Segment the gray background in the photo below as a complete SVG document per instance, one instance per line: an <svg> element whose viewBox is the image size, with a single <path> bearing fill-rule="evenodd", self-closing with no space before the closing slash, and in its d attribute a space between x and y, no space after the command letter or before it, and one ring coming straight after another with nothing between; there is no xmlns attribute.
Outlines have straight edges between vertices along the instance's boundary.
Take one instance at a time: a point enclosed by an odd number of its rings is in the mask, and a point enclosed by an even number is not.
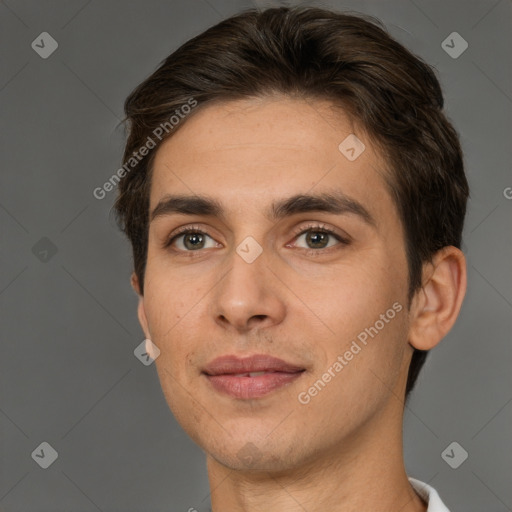
<svg viewBox="0 0 512 512"><path fill-rule="evenodd" d="M1 142L0 225L1 388L0 415L0 509L4 511L180 511L209 509L209 490L203 455L176 423L163 398L154 365L146 367L132 353L143 337L136 318L136 297L129 285L131 253L110 212L116 192L99 201L91 193L119 168L123 144L122 105L126 95L180 44L220 20L243 9L272 3L229 0L129 1L6 1L0 3L0 80ZM434 485L451 511L503 512L512 509L511 424L512 415L511 358L512 259L511 222L512 201L503 193L511 184L511 1L399 1L309 2L313 5L355 10L379 17L397 39L437 68L445 93L448 113L461 136L471 193L464 240L468 261L469 290L457 325L430 356L405 414L405 451L408 474ZM470 455L461 466L453 470L440 455L453 440L459 443ZM47 469L42 469L30 455L45 440L58 452L58 459ZM45 30L60 46L48 59L42 59L30 45ZM467 50L455 60L440 45L455 30L470 44Z"/></svg>

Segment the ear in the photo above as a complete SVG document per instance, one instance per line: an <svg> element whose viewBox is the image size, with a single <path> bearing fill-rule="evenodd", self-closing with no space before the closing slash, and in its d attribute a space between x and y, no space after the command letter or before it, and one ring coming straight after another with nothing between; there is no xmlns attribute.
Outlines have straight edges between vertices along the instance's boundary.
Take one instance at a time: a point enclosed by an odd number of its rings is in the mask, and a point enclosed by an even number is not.
<svg viewBox="0 0 512 512"><path fill-rule="evenodd" d="M461 250L453 246L447 246L438 251L434 256L431 263L425 264L423 268L422 287L414 296L411 307L411 318L409 332L409 343L414 347L421 350L429 350L436 346L450 330L457 319L466 291L467 282L465 257Z"/></svg>
<svg viewBox="0 0 512 512"><path fill-rule="evenodd" d="M145 313L144 304L144 298L140 292L140 286L138 278L134 271L131 276L130 282L132 287L139 297L137 309L137 313L140 325L147 339L151 339L149 331L147 318Z"/></svg>

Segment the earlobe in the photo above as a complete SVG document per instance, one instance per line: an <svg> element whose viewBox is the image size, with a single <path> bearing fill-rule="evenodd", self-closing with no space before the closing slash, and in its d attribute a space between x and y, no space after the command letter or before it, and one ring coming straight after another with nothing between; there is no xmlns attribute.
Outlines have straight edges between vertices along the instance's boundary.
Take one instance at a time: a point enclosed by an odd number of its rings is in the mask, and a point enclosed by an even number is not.
<svg viewBox="0 0 512 512"><path fill-rule="evenodd" d="M147 339L151 339L151 336L149 330L147 318L145 312L144 304L144 300L142 296L140 296L139 299L137 310L138 319L142 329Z"/></svg>
<svg viewBox="0 0 512 512"><path fill-rule="evenodd" d="M132 287L136 293L140 296L140 290L139 281L137 276L135 272L132 272L130 279L130 282Z"/></svg>
<svg viewBox="0 0 512 512"><path fill-rule="evenodd" d="M144 299L140 292L140 288L139 281L137 275L133 272L130 279L131 285L134 290L139 296L137 310L138 319L146 338L151 339L150 336L147 319L145 312L144 303Z"/></svg>
<svg viewBox="0 0 512 512"><path fill-rule="evenodd" d="M458 249L452 246L447 246L437 252L431 263L425 265L423 271L423 286L416 294L413 302L411 322L409 332L409 343L414 347L421 350L429 350L436 346L450 330L454 324L458 316L466 290L466 262L464 254Z"/></svg>

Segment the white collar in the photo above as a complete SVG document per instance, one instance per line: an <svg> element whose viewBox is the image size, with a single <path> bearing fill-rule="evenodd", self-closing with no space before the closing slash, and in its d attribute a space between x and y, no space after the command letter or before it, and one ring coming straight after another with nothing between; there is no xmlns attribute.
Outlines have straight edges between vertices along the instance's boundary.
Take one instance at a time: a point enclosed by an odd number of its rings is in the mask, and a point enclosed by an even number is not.
<svg viewBox="0 0 512 512"><path fill-rule="evenodd" d="M444 505L436 490L432 487L419 480L409 477L409 481L417 493L428 505L427 512L450 512L448 508Z"/></svg>

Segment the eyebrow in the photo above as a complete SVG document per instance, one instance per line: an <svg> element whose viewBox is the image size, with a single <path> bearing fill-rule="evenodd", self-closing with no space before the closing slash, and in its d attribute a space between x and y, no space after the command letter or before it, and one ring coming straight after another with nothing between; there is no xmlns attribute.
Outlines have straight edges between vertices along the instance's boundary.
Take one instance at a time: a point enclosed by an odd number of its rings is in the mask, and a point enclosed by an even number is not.
<svg viewBox="0 0 512 512"><path fill-rule="evenodd" d="M332 193L308 194L299 194L275 201L266 212L266 216L269 220L274 221L300 213L313 212L323 212L335 214L352 214L357 216L366 223L375 228L377 224L375 219L361 203L341 192L337 191ZM224 210L221 203L212 197L197 195L166 195L159 202L150 214L150 222L159 217L176 214L207 216L214 216L225 220Z"/></svg>

